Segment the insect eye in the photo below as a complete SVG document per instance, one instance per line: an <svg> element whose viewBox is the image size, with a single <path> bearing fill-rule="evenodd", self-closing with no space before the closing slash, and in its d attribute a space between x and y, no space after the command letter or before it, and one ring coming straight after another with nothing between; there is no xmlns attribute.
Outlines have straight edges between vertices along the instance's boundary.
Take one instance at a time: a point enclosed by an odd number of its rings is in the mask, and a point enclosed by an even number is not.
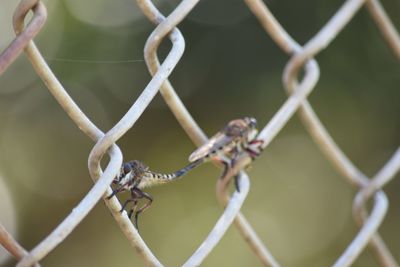
<svg viewBox="0 0 400 267"><path fill-rule="evenodd" d="M122 167L124 175L125 174L126 174L130 172L131 171L131 167L130 164L126 163L124 163Z"/></svg>
<svg viewBox="0 0 400 267"><path fill-rule="evenodd" d="M257 126L257 122L255 118L250 118L250 123L248 124L252 127L256 127Z"/></svg>

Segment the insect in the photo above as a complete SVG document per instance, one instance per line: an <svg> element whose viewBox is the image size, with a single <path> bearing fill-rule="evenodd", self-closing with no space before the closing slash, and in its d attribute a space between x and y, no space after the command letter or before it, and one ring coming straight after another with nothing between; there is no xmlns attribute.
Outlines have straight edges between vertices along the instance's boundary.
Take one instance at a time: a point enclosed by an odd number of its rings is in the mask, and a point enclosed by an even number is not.
<svg viewBox="0 0 400 267"><path fill-rule="evenodd" d="M227 156L231 159L230 163L221 160L225 167L222 176L222 177L226 175L229 167L233 167L239 155L246 151L253 160L262 153L262 148L263 140L257 140L256 136L258 132L256 119L249 117L243 117L245 118L232 120L220 131L209 139L209 141L204 144L192 153L189 158L189 162L204 162L216 157L223 155ZM235 180L235 185L238 192L239 192L238 179L236 175Z"/></svg>
<svg viewBox="0 0 400 267"><path fill-rule="evenodd" d="M199 161L194 161L185 167L173 173L168 174L158 173L150 171L148 166L138 160L134 160L122 164L119 175L113 182L114 184L118 184L118 186L107 199L110 199L117 194L128 189L130 191L131 197L122 204L121 213L129 203L133 201L133 206L127 214L130 219L134 213L134 224L137 229L138 227L138 215L150 207L153 201L153 197L141 189L155 185L163 184L179 178L195 167L199 165ZM138 203L140 199L148 200L143 206L139 207Z"/></svg>

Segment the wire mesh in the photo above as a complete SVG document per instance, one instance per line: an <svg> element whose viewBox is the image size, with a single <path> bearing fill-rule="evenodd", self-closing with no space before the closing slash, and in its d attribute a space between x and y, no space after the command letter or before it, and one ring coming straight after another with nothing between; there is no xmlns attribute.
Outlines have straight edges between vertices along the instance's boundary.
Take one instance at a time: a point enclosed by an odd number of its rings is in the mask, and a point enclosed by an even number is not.
<svg viewBox="0 0 400 267"><path fill-rule="evenodd" d="M131 222L126 213L120 213L121 205L115 198L107 200L107 196L111 193L110 184L119 171L123 159L121 149L115 144L136 123L155 96L159 92L179 123L193 142L199 146L207 141L207 137L191 115L169 81L168 78L180 60L185 48L184 38L177 26L199 2L198 0L184 0L177 5L169 15L165 17L150 0L136 0L144 15L157 26L147 39L144 50L145 60L152 78L124 116L107 132L101 131L86 115L74 101L54 74L32 40L40 32L46 20L46 6L39 0L22 0L15 11L13 21L16 37L0 56L0 75L4 72L23 51L27 56L37 74L60 105L82 132L95 142L89 156L88 164L89 172L94 184L90 190L57 227L44 239L31 250L27 251L0 225L0 242L18 261L17 266L39 266L39 262L64 241L102 198L128 241L148 266L159 266L163 265L149 248ZM266 32L281 49L290 56L283 73L283 83L289 97L262 130L257 138L263 141L263 148L268 147L296 112L315 143L346 181L358 190L353 203L353 211L354 219L360 230L333 266L351 266L369 243L381 266L399 266L378 232L388 208L389 202L382 188L394 178L400 168L400 149L398 149L377 174L370 178L357 168L336 143L317 116L307 98L315 87L319 79L320 71L315 56L328 47L359 11L365 5L387 44L397 58L400 58L400 39L398 34L378 0L347 0L324 26L302 47L285 31L262 0L245 0L247 5ZM199 266L217 244L233 222L246 242L264 266L279 266L278 262L266 247L240 211L249 191L250 183L249 177L242 169L251 162L250 156L244 155L237 162L217 184L217 198L224 211L207 237L183 266ZM242 190L229 197L226 190L229 180L240 172L240 186ZM157 53L160 45L167 37L173 45L164 60L160 62ZM106 153L109 157L106 169L102 169L100 163ZM29 11L34 14L26 26L24 22ZM373 204L370 213L366 208L366 203L371 199ZM298 74L303 70L304 75Z"/></svg>

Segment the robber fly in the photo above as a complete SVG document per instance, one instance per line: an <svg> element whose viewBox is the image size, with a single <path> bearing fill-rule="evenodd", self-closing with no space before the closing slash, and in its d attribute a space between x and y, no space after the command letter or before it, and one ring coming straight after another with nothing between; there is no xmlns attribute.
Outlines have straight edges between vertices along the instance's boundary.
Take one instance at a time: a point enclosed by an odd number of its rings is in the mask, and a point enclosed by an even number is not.
<svg viewBox="0 0 400 267"><path fill-rule="evenodd" d="M204 162L216 157L223 155L228 156L231 160L230 164L224 161L221 161L225 166L222 177L226 175L229 167L233 167L239 155L243 152L247 152L252 159L255 159L262 151L263 140L257 140L256 137L258 130L256 129L257 123L255 118L247 117L243 118L230 121L225 127L212 137L204 144L192 153L189 158L190 162L195 163ZM237 191L240 191L238 185L237 175L235 178L235 184Z"/></svg>
<svg viewBox="0 0 400 267"><path fill-rule="evenodd" d="M122 213L128 203L133 202L133 206L128 213L128 217L131 218L134 212L134 224L137 229L138 227L138 215L151 206L153 199L151 195L141 190L150 186L162 184L178 179L195 167L199 165L199 161L194 161L185 167L173 173L168 174L158 173L150 171L148 166L137 160L133 160L125 163L121 166L120 173L117 178L113 182L114 184L118 184L118 186L107 199L110 199L121 191L129 190L131 194L130 198L124 202L120 211ZM138 202L142 199L148 200L143 206L139 207Z"/></svg>

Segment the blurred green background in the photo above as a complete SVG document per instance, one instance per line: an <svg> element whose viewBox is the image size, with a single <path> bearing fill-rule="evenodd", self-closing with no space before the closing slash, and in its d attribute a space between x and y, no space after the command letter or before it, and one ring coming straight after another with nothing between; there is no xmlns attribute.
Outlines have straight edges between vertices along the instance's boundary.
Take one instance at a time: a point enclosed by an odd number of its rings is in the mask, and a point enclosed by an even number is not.
<svg viewBox="0 0 400 267"><path fill-rule="evenodd" d="M33 247L61 222L92 186L87 167L87 157L94 144L72 122L49 93L25 57L21 56L0 78L0 147L0 220L28 250ZM335 170L308 135L298 118L294 116L251 168L251 190L242 210L272 253L283 266L330 266L345 249L357 232L351 213L352 203L356 191ZM186 52L169 79L193 116L208 135L214 134L229 120L244 116L254 116L263 127L287 99L280 79L288 58L267 35L242 1L202 1L179 27L186 39ZM154 26L145 19L134 1L94 1L64 0L60 1L45 1L49 15L45 27L35 40L56 75L84 112L104 131L110 129L128 109L150 80L143 58L143 47ZM352 161L369 176L374 175L398 147L400 132L400 65L386 45L366 9L362 9L331 45L317 56L321 71L321 77L309 100L329 132ZM142 236L157 257L167 266L180 266L203 240L221 213L215 197L215 184L220 171L209 163L196 169L180 181L146 190L155 198L152 207L142 215L139 222ZM118 228L104 203L100 202L67 239L42 261L43 266L143 266L142 262ZM130 131L118 142L126 160L140 159L155 171L170 172L186 165L188 156L195 148L162 100L159 94ZM342 1L271 1L266 3L288 32L302 45L314 35L340 7ZM244 242L236 229L232 226L202 266L260 266L259 262ZM400 262L400 215L399 202L400 176L385 187L391 206L379 231L395 256ZM13 37L11 18L18 1L7 0L0 3L0 48L4 49ZM384 3L396 26L400 29L400 1L390 0ZM371 251L367 248L353 266L378 266ZM155 3L166 14L173 10L178 0L160 0ZM0 250L1 266L13 266L16 262ZM170 48L170 41L164 41L159 56L164 57ZM139 60L135 62L105 63L116 60ZM119 199L124 200L129 194L121 194Z"/></svg>

